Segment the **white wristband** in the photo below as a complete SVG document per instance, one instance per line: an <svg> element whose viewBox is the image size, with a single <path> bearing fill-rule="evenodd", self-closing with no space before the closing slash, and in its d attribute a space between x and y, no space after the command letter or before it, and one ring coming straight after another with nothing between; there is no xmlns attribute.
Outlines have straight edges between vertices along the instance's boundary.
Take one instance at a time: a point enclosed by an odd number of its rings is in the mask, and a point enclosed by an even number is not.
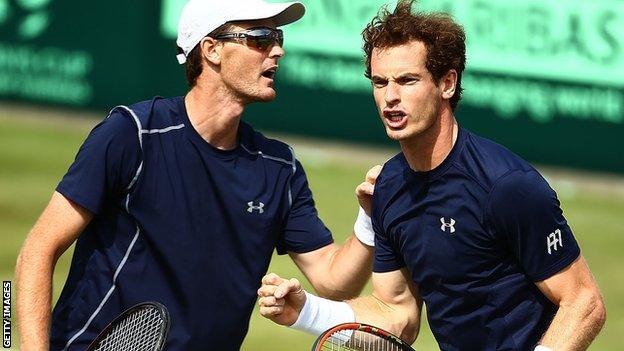
<svg viewBox="0 0 624 351"><path fill-rule="evenodd" d="M537 345L534 349L534 351L552 351L552 349L548 347L541 345Z"/></svg>
<svg viewBox="0 0 624 351"><path fill-rule="evenodd" d="M306 301L302 309L296 322L290 326L291 328L309 333L318 336L330 328L336 325L355 321L355 315L351 307L345 302L340 302L328 300L314 295L304 291L306 295Z"/></svg>
<svg viewBox="0 0 624 351"><path fill-rule="evenodd" d="M375 233L372 227L372 221L370 217L366 213L362 207L359 207L359 213L354 225L354 232L359 241L368 246L374 246Z"/></svg>

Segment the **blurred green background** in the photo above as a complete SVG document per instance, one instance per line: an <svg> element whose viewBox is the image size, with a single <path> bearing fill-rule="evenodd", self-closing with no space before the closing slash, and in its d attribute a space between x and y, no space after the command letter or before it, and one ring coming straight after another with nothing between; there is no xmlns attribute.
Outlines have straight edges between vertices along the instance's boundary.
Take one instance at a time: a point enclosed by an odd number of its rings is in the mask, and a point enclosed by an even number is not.
<svg viewBox="0 0 624 351"><path fill-rule="evenodd" d="M624 31L624 0L520 0L419 0L416 10L448 12L464 27L467 39L467 65L463 77L464 94L457 113L465 127L502 144L533 162L571 167L624 173L624 141ZM63 0L0 0L0 99L105 111L118 104L130 104L157 96L183 95L186 90L183 69L175 60L175 40L179 13L187 0L160 0L132 3L121 0L95 1ZM371 94L370 82L364 77L361 31L385 3L394 8L395 0L301 0L307 7L306 15L299 21L284 27L286 57L281 60L276 82L279 92L276 103L250 106L252 125L265 130L391 146L384 133L379 133Z"/></svg>
<svg viewBox="0 0 624 351"><path fill-rule="evenodd" d="M0 279L14 281L14 265L21 243L47 202L54 188L72 161L75 153L90 129L103 116L91 113L5 105L0 108L0 235L2 242L0 249ZM624 212L624 179L612 176L545 168L545 173L560 196L562 206L605 297L608 310L608 320L604 330L592 346L592 350L622 350L621 333L624 328L624 267L621 251L624 245L620 221ZM384 148L380 149L318 140L283 137L291 143L305 166L321 217L333 232L338 242L342 242L351 230L356 213L356 204L353 191L371 165L383 162L397 150ZM262 319L255 310L243 350L308 350L313 338ZM270 270L284 276L305 280L288 257L275 255ZM61 259L55 271L54 294L56 300L67 274L71 255L68 251ZM438 349L424 320L421 335L415 344L417 350L433 350ZM13 346L17 350L18 341L17 328L13 324Z"/></svg>

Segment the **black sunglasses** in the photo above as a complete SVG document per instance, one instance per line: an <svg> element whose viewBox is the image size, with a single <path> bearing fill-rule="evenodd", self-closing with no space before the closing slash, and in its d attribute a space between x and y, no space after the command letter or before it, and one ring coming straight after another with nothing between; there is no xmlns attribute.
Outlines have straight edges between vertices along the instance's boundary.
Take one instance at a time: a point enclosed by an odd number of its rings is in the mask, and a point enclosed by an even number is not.
<svg viewBox="0 0 624 351"><path fill-rule="evenodd" d="M216 36L213 38L220 40L234 39L235 40L244 40L246 45L254 47L260 50L265 50L275 43L277 42L280 46L283 46L284 39L282 30L265 27L257 27L255 28L251 28L243 32L224 33Z"/></svg>

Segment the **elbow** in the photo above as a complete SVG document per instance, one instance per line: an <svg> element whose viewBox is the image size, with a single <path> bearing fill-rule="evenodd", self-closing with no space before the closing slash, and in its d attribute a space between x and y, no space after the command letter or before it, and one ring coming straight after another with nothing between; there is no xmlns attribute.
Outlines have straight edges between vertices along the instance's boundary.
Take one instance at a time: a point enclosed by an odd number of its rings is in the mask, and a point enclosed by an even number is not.
<svg viewBox="0 0 624 351"><path fill-rule="evenodd" d="M18 255L15 266L15 277L17 284L17 288L19 291L19 282L26 277L42 272L53 271L58 258L51 253L45 246L42 248L34 246L27 240Z"/></svg>
<svg viewBox="0 0 624 351"><path fill-rule="evenodd" d="M606 308L602 296L598 293L596 293L592 300L592 310L590 314L593 325L595 325L598 331L602 329L602 328L606 322L607 316Z"/></svg>
<svg viewBox="0 0 624 351"><path fill-rule="evenodd" d="M415 342L418 335L418 332L414 333L401 333L400 337L401 339L402 340L409 345L411 345Z"/></svg>
<svg viewBox="0 0 624 351"><path fill-rule="evenodd" d="M405 342L409 344L413 344L419 334L420 326L420 320L419 316L406 311L401 312L397 310L386 322L385 326L389 332L398 336Z"/></svg>
<svg viewBox="0 0 624 351"><path fill-rule="evenodd" d="M23 273L24 269L28 267L29 261L29 257L33 256L30 252L30 248L27 241L24 246L21 249L18 255L15 266L15 272L16 278L20 279L19 278L19 276Z"/></svg>
<svg viewBox="0 0 624 351"><path fill-rule="evenodd" d="M28 264L26 256L28 255L24 253L24 249L22 249L18 255L15 266L15 276L16 280L20 280L21 277L25 268Z"/></svg>
<svg viewBox="0 0 624 351"><path fill-rule="evenodd" d="M607 316L605 304L603 299L598 289L594 288L595 289L586 289L579 293L574 300L571 300L561 304L560 307L565 306L568 308L577 310L579 314L579 318L583 324L587 326L591 332L595 337L605 324Z"/></svg>
<svg viewBox="0 0 624 351"><path fill-rule="evenodd" d="M22 256L21 251L18 255L15 266L15 276L16 280L19 280L20 274L21 276L22 266Z"/></svg>
<svg viewBox="0 0 624 351"><path fill-rule="evenodd" d="M400 334L401 339L410 345L414 343L419 333L420 325L419 321L415 319L413 320L410 318L405 324Z"/></svg>

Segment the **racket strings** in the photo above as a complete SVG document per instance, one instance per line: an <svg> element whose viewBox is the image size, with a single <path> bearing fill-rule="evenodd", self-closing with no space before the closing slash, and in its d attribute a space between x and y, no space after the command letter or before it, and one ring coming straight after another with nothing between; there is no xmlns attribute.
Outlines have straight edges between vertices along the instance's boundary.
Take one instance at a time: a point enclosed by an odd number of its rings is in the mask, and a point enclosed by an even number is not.
<svg viewBox="0 0 624 351"><path fill-rule="evenodd" d="M152 307L146 307L134 312L121 321L99 344L93 351L102 351L123 350L150 351L154 350L161 344L162 330L166 322L159 309Z"/></svg>
<svg viewBox="0 0 624 351"><path fill-rule="evenodd" d="M403 351L403 346L385 338L366 332L350 330L340 330L330 335L328 339L322 345L321 350L334 351Z"/></svg>

